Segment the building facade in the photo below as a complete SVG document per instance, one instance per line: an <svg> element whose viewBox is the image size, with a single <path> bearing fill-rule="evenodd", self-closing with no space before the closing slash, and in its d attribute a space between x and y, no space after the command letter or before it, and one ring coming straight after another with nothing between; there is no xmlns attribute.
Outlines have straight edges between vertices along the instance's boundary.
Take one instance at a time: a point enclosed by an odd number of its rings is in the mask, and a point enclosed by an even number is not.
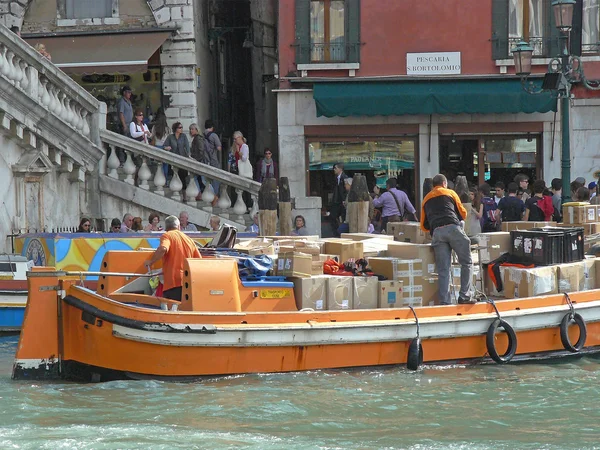
<svg viewBox="0 0 600 450"><path fill-rule="evenodd" d="M22 36L30 45L43 44L52 57L52 62L98 99L107 104L107 128L116 131L119 127L116 105L125 84L133 88L133 107L143 109L147 119L153 117L160 106L165 110L169 125L180 120L186 131L191 123L197 122L202 129L206 119L212 118L223 141L228 144L234 130L240 130L248 137L253 155L258 158L265 147L277 148L276 101L273 91L274 67L277 61L276 38L276 2L223 2L216 0L55 0L37 2L30 0L0 0L0 16L5 25L19 27Z"/></svg>
<svg viewBox="0 0 600 450"><path fill-rule="evenodd" d="M512 181L517 172L546 180L561 176L560 118L556 97L549 93L532 95L524 91L516 75L510 49L522 38L534 45L534 72L530 80L539 87L551 57L559 53L559 41L549 0L451 0L437 4L434 9L426 2L380 2L373 0L292 0L279 3L279 65L278 114L281 175L289 177L293 195L321 195L326 206L332 191L332 165L343 162L347 173L366 173L369 186L384 186L388 177L396 177L415 202L420 203L423 180L441 172L452 178L463 174L474 184ZM583 176L589 181L596 176L600 130L592 118L600 112L598 93L577 86L572 92L571 125L571 177ZM572 53L582 57L587 78L600 77L600 60L597 46L599 11L597 0L577 0L575 18L570 43Z"/></svg>

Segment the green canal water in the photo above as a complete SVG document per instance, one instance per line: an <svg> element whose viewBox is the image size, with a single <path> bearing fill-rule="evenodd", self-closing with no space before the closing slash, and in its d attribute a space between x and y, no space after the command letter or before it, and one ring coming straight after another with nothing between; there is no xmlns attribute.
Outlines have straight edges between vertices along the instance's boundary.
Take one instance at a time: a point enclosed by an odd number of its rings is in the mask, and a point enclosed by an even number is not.
<svg viewBox="0 0 600 450"><path fill-rule="evenodd" d="M1 337L0 342L0 449L7 449L418 449L600 449L600 359L586 358L556 363L497 366L429 368L414 374L401 368L324 371L302 373L249 375L206 380L193 383L174 383L150 381L123 381L98 384L86 384L10 381L10 373L17 337Z"/></svg>

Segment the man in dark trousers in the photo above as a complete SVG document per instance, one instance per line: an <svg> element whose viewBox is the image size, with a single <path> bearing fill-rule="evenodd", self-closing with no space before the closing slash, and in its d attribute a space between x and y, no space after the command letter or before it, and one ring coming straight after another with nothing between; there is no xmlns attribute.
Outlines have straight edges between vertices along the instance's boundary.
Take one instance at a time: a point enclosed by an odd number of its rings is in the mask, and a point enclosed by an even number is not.
<svg viewBox="0 0 600 450"><path fill-rule="evenodd" d="M344 222L346 211L344 205L347 193L344 186L344 180L349 177L343 172L344 166L340 163L336 163L333 168L335 177L335 185L334 185L332 201L330 208L330 217L335 235L337 235L339 224Z"/></svg>
<svg viewBox="0 0 600 450"><path fill-rule="evenodd" d="M459 293L458 304L476 303L470 296L472 277L472 260L470 246L470 240L467 236L463 227L467 212L456 193L447 188L447 178L443 175L438 173L433 179L433 188L423 200L420 223L423 231L431 233L439 281L439 295L440 303L444 305L451 304L449 288L452 250L454 250L461 266L461 285Z"/></svg>

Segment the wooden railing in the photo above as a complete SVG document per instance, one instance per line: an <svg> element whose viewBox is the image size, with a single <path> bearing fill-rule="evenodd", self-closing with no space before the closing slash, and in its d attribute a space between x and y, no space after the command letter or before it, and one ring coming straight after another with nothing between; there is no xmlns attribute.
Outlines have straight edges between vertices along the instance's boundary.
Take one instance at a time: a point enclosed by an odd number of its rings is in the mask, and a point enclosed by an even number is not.
<svg viewBox="0 0 600 450"><path fill-rule="evenodd" d="M184 157L132 139L107 130L100 130L100 140L110 153L105 168L100 170L107 176L172 199L239 223L250 223L252 215L258 211L258 193L260 184L250 179L238 176L202 163L188 157ZM187 170L192 177L198 175L204 177L205 188L201 194L200 201L195 200L200 194L195 182L191 178L184 192L182 181L177 174L177 170L173 170L173 176L167 189L162 165L168 165L173 168ZM244 200L243 192L247 192L252 200L250 212ZM117 154L117 149L126 153L126 160L122 165ZM219 193L214 193L211 181L220 182ZM233 191L238 195L234 204L232 204L229 194ZM218 200L213 207L214 196L218 194Z"/></svg>

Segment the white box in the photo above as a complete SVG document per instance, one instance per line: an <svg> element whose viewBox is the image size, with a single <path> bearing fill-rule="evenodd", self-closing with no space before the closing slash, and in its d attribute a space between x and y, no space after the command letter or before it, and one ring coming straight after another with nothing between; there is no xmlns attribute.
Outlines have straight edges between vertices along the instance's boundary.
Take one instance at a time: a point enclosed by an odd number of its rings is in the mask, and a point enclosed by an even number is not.
<svg viewBox="0 0 600 450"><path fill-rule="evenodd" d="M327 276L327 310L348 310L353 308L353 277L339 276Z"/></svg>
<svg viewBox="0 0 600 450"><path fill-rule="evenodd" d="M378 277L353 277L353 309L373 309L377 308L378 302Z"/></svg>

